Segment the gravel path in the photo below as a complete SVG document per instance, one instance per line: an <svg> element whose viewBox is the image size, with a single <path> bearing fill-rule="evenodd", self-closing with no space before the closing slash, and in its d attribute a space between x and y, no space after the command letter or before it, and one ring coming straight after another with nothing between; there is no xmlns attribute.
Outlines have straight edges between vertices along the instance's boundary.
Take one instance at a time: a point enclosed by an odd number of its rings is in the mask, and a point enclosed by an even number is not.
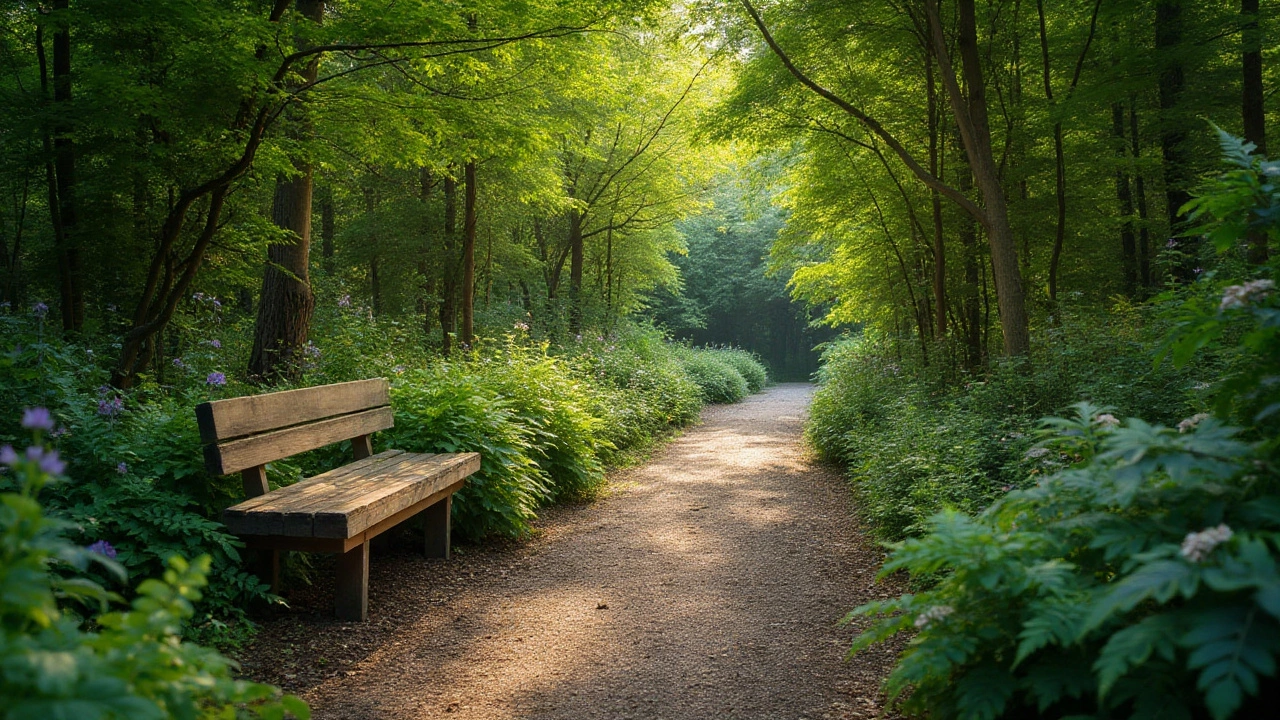
<svg viewBox="0 0 1280 720"><path fill-rule="evenodd" d="M303 694L320 718L646 719L745 718L871 718L880 710L878 686L892 659L887 649L843 660L854 629L836 624L848 609L895 589L871 583L884 554L860 532L847 489L836 471L808 462L800 436L812 386L786 383L732 406L710 407L700 424L660 450L643 466L613 474L609 497L588 505L557 509L542 519L537 539L496 548L466 549L451 561L427 561L406 551L375 553L371 576L370 622L357 625L327 620L328 589L321 587L292 600L292 610L265 623L258 641L243 658L246 674Z"/></svg>

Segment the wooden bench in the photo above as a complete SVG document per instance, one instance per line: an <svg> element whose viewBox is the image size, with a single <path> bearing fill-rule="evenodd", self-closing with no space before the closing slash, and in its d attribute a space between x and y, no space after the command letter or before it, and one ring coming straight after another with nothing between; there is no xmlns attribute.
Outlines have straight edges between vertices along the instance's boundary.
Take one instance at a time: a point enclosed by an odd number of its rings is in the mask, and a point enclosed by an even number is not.
<svg viewBox="0 0 1280 720"><path fill-rule="evenodd" d="M477 453L429 454L389 450L373 455L370 434L394 426L386 379L373 379L208 402L196 407L207 471L218 476L240 472L247 500L224 510L223 520L230 532L242 538L249 548L262 551L265 566L260 576L277 587L280 550L339 553L335 610L340 619L361 621L367 618L369 551L371 539L412 517L422 515L426 523L424 549L427 556L449 558L451 497L481 465ZM356 462L270 492L265 473L265 464L349 438Z"/></svg>

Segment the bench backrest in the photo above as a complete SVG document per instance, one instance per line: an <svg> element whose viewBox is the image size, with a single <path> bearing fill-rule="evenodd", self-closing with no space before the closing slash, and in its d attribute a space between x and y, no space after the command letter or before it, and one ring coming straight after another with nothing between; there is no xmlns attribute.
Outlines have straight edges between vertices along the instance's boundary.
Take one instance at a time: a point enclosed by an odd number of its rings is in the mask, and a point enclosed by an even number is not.
<svg viewBox="0 0 1280 720"><path fill-rule="evenodd" d="M196 406L196 414L204 449L205 467L211 474L222 475L243 471L247 495L255 495L267 491L262 466L267 463L344 440L352 439L357 460L371 454L369 434L394 426L386 379L379 378L207 402Z"/></svg>

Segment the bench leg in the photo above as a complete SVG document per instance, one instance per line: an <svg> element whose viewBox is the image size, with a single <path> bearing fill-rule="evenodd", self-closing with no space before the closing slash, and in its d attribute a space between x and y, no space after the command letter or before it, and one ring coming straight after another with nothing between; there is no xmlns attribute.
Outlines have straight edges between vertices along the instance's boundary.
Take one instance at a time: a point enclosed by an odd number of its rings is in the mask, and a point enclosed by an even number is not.
<svg viewBox="0 0 1280 720"><path fill-rule="evenodd" d="M451 509L451 503L452 495L449 495L420 513L424 520L424 553L426 557L450 559Z"/></svg>
<svg viewBox="0 0 1280 720"><path fill-rule="evenodd" d="M254 569L260 581L270 586L270 593L278 594L280 587L280 550L261 549L256 551L257 558Z"/></svg>
<svg viewBox="0 0 1280 720"><path fill-rule="evenodd" d="M367 620L369 563L369 542L364 542L339 556L338 561L335 598L336 614L339 619L349 621L362 621Z"/></svg>

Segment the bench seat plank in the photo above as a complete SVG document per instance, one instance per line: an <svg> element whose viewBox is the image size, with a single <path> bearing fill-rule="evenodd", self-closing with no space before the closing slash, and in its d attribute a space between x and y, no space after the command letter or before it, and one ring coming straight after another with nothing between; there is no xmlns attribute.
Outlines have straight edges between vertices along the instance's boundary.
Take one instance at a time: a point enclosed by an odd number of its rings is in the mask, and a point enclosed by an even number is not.
<svg viewBox="0 0 1280 720"><path fill-rule="evenodd" d="M401 452L380 454L247 501L224 511L223 520L230 532L240 535L264 535L348 539L455 484L479 469L480 456L475 453L437 455Z"/></svg>
<svg viewBox="0 0 1280 720"><path fill-rule="evenodd" d="M256 534L283 534L286 521L284 511L295 511L312 503L322 503L344 489L350 491L347 485L337 488L344 479L380 472L410 459L409 454L399 450L388 450L373 456L247 500L224 510L222 519L235 533ZM308 528L304 535L311 534Z"/></svg>

